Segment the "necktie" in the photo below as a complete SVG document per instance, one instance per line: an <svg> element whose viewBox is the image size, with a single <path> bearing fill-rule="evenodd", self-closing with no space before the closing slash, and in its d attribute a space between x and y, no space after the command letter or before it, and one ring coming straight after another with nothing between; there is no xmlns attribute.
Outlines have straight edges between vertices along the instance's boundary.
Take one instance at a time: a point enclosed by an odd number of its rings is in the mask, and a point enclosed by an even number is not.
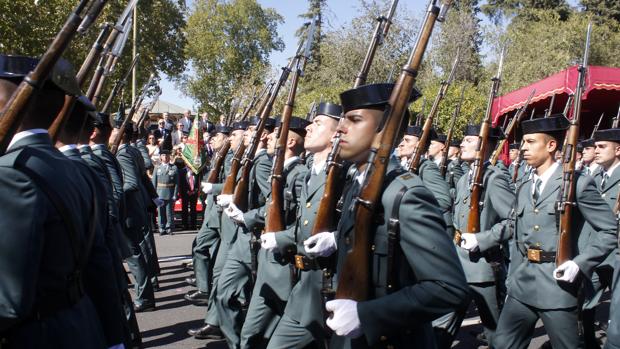
<svg viewBox="0 0 620 349"><path fill-rule="evenodd" d="M606 185L606 181L607 181L609 177L607 173L604 173L603 176L601 183L601 190L604 190Z"/></svg>
<svg viewBox="0 0 620 349"><path fill-rule="evenodd" d="M542 182L543 181L539 178L537 178L535 183L533 195L533 200L535 204L539 198L540 194L540 189Z"/></svg>

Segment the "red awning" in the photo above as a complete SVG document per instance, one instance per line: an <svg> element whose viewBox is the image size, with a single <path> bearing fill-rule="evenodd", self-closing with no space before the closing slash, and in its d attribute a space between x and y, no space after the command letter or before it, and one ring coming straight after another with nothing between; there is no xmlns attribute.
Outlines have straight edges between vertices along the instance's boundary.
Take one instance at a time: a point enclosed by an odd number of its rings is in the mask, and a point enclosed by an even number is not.
<svg viewBox="0 0 620 349"><path fill-rule="evenodd" d="M536 91L528 108L527 115L535 108L537 116L541 114L549 107L552 95L556 95L552 112L559 113L563 111L569 95L575 92L578 76L577 66L573 66L527 86L498 97L494 101L492 111L494 124L502 124L507 114L513 115L514 111L525 104L532 89ZM618 110L618 102L620 102L620 68L596 66L589 66L586 76L585 89L582 100L582 115L581 119L582 129L582 135L588 136L601 114L605 114L601 127L609 127Z"/></svg>

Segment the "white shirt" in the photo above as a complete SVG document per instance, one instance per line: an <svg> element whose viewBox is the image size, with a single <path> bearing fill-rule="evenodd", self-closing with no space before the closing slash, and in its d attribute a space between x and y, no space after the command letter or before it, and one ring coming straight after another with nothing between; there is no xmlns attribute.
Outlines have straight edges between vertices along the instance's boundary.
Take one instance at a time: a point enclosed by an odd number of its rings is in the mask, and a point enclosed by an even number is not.
<svg viewBox="0 0 620 349"><path fill-rule="evenodd" d="M28 136L36 134L41 134L45 133L46 134L48 133L47 129L36 128L34 129L33 129L22 131L14 135L12 139L7 148L8 151L15 143Z"/></svg>
<svg viewBox="0 0 620 349"><path fill-rule="evenodd" d="M617 163L606 171L605 172L607 175L609 179L612 175L614 171L620 164L620 162Z"/></svg>
<svg viewBox="0 0 620 349"><path fill-rule="evenodd" d="M438 156L432 161L439 167L440 167L442 160L443 159L439 156Z"/></svg>
<svg viewBox="0 0 620 349"><path fill-rule="evenodd" d="M293 156L293 157L286 159L285 160L283 166L284 167L285 167L292 162L298 159L300 157L296 156Z"/></svg>
<svg viewBox="0 0 620 349"><path fill-rule="evenodd" d="M533 195L535 189L536 185L535 186L537 180L540 179L541 182L539 190L539 194L543 192L547 182L559 166L558 162L554 162L543 174L539 176L535 171L532 172L533 176L533 183L531 191Z"/></svg>
<svg viewBox="0 0 620 349"><path fill-rule="evenodd" d="M77 149L77 145L75 144L68 144L63 146L58 149L61 152L63 152L74 149Z"/></svg>
<svg viewBox="0 0 620 349"><path fill-rule="evenodd" d="M325 168L326 161L324 159L322 162L318 163L319 162L314 162L311 169L312 173L312 174L317 175L322 172Z"/></svg>

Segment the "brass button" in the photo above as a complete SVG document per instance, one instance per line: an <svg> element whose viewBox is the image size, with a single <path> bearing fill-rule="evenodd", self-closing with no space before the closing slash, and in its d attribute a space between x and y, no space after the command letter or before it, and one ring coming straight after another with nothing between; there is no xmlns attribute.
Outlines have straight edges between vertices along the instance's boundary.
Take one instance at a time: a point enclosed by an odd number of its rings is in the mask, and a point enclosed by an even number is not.
<svg viewBox="0 0 620 349"><path fill-rule="evenodd" d="M606 195L606 193L601 194L602 197L605 197Z"/></svg>
<svg viewBox="0 0 620 349"><path fill-rule="evenodd" d="M539 231L540 230L540 226L539 225L535 225L534 228L535 231Z"/></svg>
<svg viewBox="0 0 620 349"><path fill-rule="evenodd" d="M304 226L308 225L308 220L304 220L303 224Z"/></svg>
<svg viewBox="0 0 620 349"><path fill-rule="evenodd" d="M371 251L375 251L375 246L373 243L371 246Z"/></svg>
<svg viewBox="0 0 620 349"><path fill-rule="evenodd" d="M307 202L306 204L306 208L310 208L312 206L311 203L312 202Z"/></svg>
<svg viewBox="0 0 620 349"><path fill-rule="evenodd" d="M348 237L346 237L345 240L345 244L349 245L351 242L350 238Z"/></svg>
<svg viewBox="0 0 620 349"><path fill-rule="evenodd" d="M387 339L387 337L385 336L381 336L380 339L380 341L386 341Z"/></svg>
<svg viewBox="0 0 620 349"><path fill-rule="evenodd" d="M534 208L534 213L539 213L539 209L537 207L535 210Z"/></svg>

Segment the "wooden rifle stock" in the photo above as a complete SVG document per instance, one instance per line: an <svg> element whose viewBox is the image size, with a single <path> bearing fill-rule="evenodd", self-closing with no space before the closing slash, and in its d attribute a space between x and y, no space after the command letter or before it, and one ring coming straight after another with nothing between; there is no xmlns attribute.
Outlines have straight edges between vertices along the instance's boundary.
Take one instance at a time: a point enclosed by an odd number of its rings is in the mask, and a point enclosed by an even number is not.
<svg viewBox="0 0 620 349"><path fill-rule="evenodd" d="M441 82L441 86L438 92L423 126L422 133L414 150L408 165L408 170L418 175L419 168L423 154L427 151L434 120L439 110L439 106L446 94L455 74L459 61L459 50L458 50L449 75L447 79Z"/></svg>
<svg viewBox="0 0 620 349"><path fill-rule="evenodd" d="M558 266L567 261L572 259L572 213L576 203L576 178L575 174L576 150L579 134L579 123L581 115L581 109L582 97L585 86L585 79L587 72L589 52L590 37L592 26L590 22L587 30L585 47L582 64L578 67L579 73L577 87L575 93L573 110L571 123L567 132L565 146L563 156L563 177L556 209L560 212L559 227L559 234L556 255L556 265Z"/></svg>
<svg viewBox="0 0 620 349"><path fill-rule="evenodd" d="M374 137L369 156L364 169L364 183L356 200L354 235L354 243L346 257L338 275L339 280L335 298L361 301L368 299L371 285L371 252L370 248L371 244L373 220L382 189L389 159L402 123L422 60L436 21L440 14L440 8L435 5L436 1L432 1L429 6L421 29L410 57L394 87L385 110L381 129ZM446 10L451 1L447 1L442 10Z"/></svg>
<svg viewBox="0 0 620 349"><path fill-rule="evenodd" d="M219 182L219 175L225 159L226 155L231 147L230 140L226 140L222 147L218 151L213 161L213 166L208 175L207 180L208 183L214 184Z"/></svg>
<svg viewBox="0 0 620 349"><path fill-rule="evenodd" d="M44 54L35 68L25 77L2 110L0 117L0 154L4 154L10 142L23 119L23 112L31 101L33 95L37 93L49 77L55 65L62 55L77 32L82 21L82 17L88 9L89 5L93 1L85 0L81 0L79 4L69 17Z"/></svg>
<svg viewBox="0 0 620 349"><path fill-rule="evenodd" d="M472 181L470 184L470 198L467 233L476 233L480 231L480 212L481 214L480 202L483 190L483 179L485 166L484 162L490 146L489 141L491 129L492 115L492 104L498 93L501 82L501 78L505 48L505 46L501 54L498 69L496 76L492 78L492 85L489 94L485 116L481 124L477 151L472 170ZM460 243L457 238L457 243Z"/></svg>

